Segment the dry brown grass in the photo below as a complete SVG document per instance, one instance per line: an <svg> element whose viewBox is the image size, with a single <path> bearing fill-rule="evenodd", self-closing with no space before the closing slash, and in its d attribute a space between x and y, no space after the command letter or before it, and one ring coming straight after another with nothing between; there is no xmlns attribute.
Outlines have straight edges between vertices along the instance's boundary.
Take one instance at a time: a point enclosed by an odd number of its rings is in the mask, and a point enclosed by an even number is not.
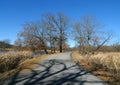
<svg viewBox="0 0 120 85"><path fill-rule="evenodd" d="M37 56L31 59L28 59L21 63L20 63L18 68L22 73L29 72L34 69L37 68L38 65L36 64L39 64L41 60L45 58L50 57L50 55L48 53L47 55Z"/></svg>
<svg viewBox="0 0 120 85"><path fill-rule="evenodd" d="M16 53L14 50L13 52L3 53L5 54L0 54L0 76L3 76L1 77L0 77L0 81L3 80L9 76L17 71L16 69L18 68L20 63L24 62L26 60L31 58L32 54L32 52L28 51L18 51L20 52L16 51Z"/></svg>
<svg viewBox="0 0 120 85"><path fill-rule="evenodd" d="M86 57L79 54L79 52L74 52L73 51L72 56L74 60L75 61L84 68L89 71L90 71L95 75L99 77L105 81L107 81L114 85L119 85L120 81L120 53L115 52L107 53L98 53L98 54Z"/></svg>
<svg viewBox="0 0 120 85"><path fill-rule="evenodd" d="M21 51L19 52L9 52L4 54L0 54L0 73L2 73L10 70L15 68L22 62L27 59L31 58L32 52L26 51Z"/></svg>
<svg viewBox="0 0 120 85"><path fill-rule="evenodd" d="M10 52L5 54L1 54L0 57L0 69L1 73L0 71L0 76L2 76L0 79L0 81L2 81L9 77L9 76L13 75L17 72L21 72L19 73L23 72L21 73L29 72L37 67L38 65L35 64L39 64L42 59L50 56L51 55L47 55L37 56L33 58L31 58L31 56L32 52L24 51L20 51L22 52ZM15 68L12 68L13 67Z"/></svg>

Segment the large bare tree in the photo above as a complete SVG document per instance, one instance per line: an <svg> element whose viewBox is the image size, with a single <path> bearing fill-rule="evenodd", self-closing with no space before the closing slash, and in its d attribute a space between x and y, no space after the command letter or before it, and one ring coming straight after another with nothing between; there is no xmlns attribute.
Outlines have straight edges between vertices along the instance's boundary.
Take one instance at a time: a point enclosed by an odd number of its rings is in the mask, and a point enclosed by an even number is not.
<svg viewBox="0 0 120 85"><path fill-rule="evenodd" d="M38 23L28 22L24 24L22 32L19 33L19 36L23 39L25 47L26 46L28 46L34 51L37 49L41 49L41 46L43 48L46 54L48 53L47 50L46 42L46 38L45 35L46 37L44 26L45 25L42 21Z"/></svg>
<svg viewBox="0 0 120 85"><path fill-rule="evenodd" d="M58 46L55 46L57 42L59 45L59 51L62 52L63 50L63 42L64 44L66 40L66 36L68 29L69 21L68 17L64 15L61 13L59 13L55 14L57 15L53 14L47 13L49 14L44 14L42 18L42 20L43 20L45 24L44 28L48 29L46 30L48 37L48 39L50 43L51 52L53 47L54 51L56 50L54 49Z"/></svg>
<svg viewBox="0 0 120 85"><path fill-rule="evenodd" d="M49 53L47 51L47 47L50 46L51 52L55 51L57 48L59 44L59 51L62 52L64 48L63 47L65 43L67 38L66 37L68 29L69 24L69 20L67 16L66 16L61 13L56 14L52 14L48 13L49 14L43 14L45 15L41 16L41 18L40 22L36 22L36 23L31 22L25 23L23 27L23 31L19 33L20 37L22 37L23 40L24 38L24 42L26 45L30 45L32 47L33 51L39 46L38 43L40 43L44 49L45 53ZM36 44L35 42L37 42L37 46Z"/></svg>
<svg viewBox="0 0 120 85"><path fill-rule="evenodd" d="M59 51L62 52L63 48L63 43L65 42L68 29L69 24L69 20L67 16L66 16L61 13L56 14L58 15L51 15L51 21L53 25L53 26L56 30L58 35L57 38L58 36L59 47Z"/></svg>
<svg viewBox="0 0 120 85"><path fill-rule="evenodd" d="M49 13L47 14L42 15L42 21L44 22L45 26L44 27L46 30L46 34L47 38L51 51L52 54L54 52L55 54L56 50L56 42L58 41L58 37L57 30L55 27L53 22L52 19L54 15Z"/></svg>
<svg viewBox="0 0 120 85"><path fill-rule="evenodd" d="M80 50L79 50L81 54L93 54L103 46L111 37L111 35L108 35L108 33L103 32L100 27L101 27L100 24L98 24L95 18L90 16L84 16L81 20L80 22L76 22L73 26L73 29L75 33L73 34L75 34L75 38L78 42L79 44Z"/></svg>

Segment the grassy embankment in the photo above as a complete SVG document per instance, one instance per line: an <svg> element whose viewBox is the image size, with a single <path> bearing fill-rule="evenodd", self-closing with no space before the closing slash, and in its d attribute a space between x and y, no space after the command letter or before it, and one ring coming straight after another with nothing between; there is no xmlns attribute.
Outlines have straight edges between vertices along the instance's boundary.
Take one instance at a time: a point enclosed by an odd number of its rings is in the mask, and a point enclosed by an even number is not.
<svg viewBox="0 0 120 85"><path fill-rule="evenodd" d="M76 51L72 53L72 57L74 60L75 61L81 66L85 69L89 71L93 74L105 81L110 83L112 85L120 85L120 53L115 52L107 53L100 53L87 57L80 55L79 52Z"/></svg>
<svg viewBox="0 0 120 85"><path fill-rule="evenodd" d="M0 76L0 81L2 81L9 77L9 76L13 75L17 72L26 72L30 71L38 66L35 64L39 64L41 59L48 57L49 57L49 55L45 55L39 56L32 58L31 59L32 52L28 51L20 51L18 52L9 52L4 54L0 54L0 74L1 78Z"/></svg>

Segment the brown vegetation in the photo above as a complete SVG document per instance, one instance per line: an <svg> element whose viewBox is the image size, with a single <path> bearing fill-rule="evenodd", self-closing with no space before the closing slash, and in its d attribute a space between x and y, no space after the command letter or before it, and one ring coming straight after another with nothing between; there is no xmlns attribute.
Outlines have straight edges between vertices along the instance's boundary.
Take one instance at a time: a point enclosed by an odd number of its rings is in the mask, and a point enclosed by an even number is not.
<svg viewBox="0 0 120 85"><path fill-rule="evenodd" d="M120 61L119 63L120 59L120 53L115 52L105 53L100 53L87 57L89 56L84 56L83 58L83 56L78 53L80 52L73 52L72 55L72 57L74 60L75 61L81 66L85 69L89 71L95 75L99 77L105 81L107 81L111 83L113 85L119 85L120 81Z"/></svg>
<svg viewBox="0 0 120 85"><path fill-rule="evenodd" d="M24 51L22 52L9 52L4 54L0 54L0 73L8 71L15 68L22 62L27 59L31 58L32 52Z"/></svg>
<svg viewBox="0 0 120 85"><path fill-rule="evenodd" d="M26 72L27 70L27 72L32 70L38 66L35 64L39 64L41 59L48 57L50 55L35 56L37 57L31 58L31 56L32 52L28 51L22 51L18 52L9 52L4 54L0 54L0 76L3 76L1 77L0 77L0 81L2 81L9 77L9 76L13 75L17 72Z"/></svg>

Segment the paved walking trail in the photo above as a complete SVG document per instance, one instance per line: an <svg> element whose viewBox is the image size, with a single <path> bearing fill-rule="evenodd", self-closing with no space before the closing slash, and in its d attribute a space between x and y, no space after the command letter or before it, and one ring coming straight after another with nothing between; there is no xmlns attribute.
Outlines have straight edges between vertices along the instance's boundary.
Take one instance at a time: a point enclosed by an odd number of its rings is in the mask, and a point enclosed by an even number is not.
<svg viewBox="0 0 120 85"><path fill-rule="evenodd" d="M31 70L31 73L23 74L19 74L19 73L14 76L13 77L8 80L10 81L5 82L4 85L109 85L96 77L92 75L86 71L84 70L80 67L72 60L71 59L71 52L67 52L67 53L56 54L51 57L47 58L43 60L42 61L40 65L39 63L39 68L35 69L36 70Z"/></svg>

